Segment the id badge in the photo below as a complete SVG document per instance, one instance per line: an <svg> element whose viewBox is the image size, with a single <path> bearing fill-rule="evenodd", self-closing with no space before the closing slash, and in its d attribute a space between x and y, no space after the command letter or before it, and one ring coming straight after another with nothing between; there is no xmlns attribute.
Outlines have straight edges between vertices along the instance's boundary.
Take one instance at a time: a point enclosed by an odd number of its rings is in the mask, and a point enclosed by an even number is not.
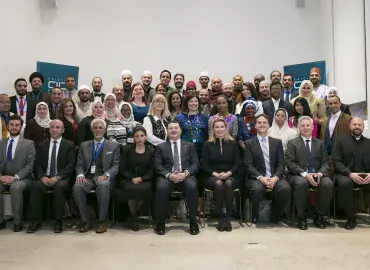
<svg viewBox="0 0 370 270"><path fill-rule="evenodd" d="M94 166L93 164L91 167L91 174L95 174L96 168L95 164Z"/></svg>
<svg viewBox="0 0 370 270"><path fill-rule="evenodd" d="M134 139L132 138L127 138L127 143L134 143Z"/></svg>

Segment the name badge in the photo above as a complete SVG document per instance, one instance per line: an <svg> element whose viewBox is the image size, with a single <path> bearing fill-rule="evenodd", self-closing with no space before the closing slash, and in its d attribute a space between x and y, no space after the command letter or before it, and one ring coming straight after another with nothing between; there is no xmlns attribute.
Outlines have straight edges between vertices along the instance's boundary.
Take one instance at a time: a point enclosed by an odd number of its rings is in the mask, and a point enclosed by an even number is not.
<svg viewBox="0 0 370 270"><path fill-rule="evenodd" d="M95 174L96 168L96 166L94 165L92 166L91 167L91 174Z"/></svg>
<svg viewBox="0 0 370 270"><path fill-rule="evenodd" d="M134 143L134 139L132 138L127 138L127 143Z"/></svg>

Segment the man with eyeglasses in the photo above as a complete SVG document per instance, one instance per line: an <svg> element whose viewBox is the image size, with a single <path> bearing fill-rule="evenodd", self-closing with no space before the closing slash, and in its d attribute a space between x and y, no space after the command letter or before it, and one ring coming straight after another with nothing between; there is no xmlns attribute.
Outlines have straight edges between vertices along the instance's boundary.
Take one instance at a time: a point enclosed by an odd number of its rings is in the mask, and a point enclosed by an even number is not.
<svg viewBox="0 0 370 270"><path fill-rule="evenodd" d="M7 129L7 126L10 116L14 114L8 110L10 110L10 99L8 95L6 94L0 94L0 130L1 134L0 139L5 139L9 137L9 133Z"/></svg>

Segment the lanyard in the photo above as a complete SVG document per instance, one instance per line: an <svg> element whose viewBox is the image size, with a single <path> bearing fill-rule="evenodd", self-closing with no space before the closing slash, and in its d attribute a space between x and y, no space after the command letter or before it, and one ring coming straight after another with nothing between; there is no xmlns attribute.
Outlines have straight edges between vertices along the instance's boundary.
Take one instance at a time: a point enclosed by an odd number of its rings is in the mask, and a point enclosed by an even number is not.
<svg viewBox="0 0 370 270"><path fill-rule="evenodd" d="M37 97L35 93L36 92L32 92L31 94L33 98L36 102L39 100L39 97L41 93L41 90L37 95Z"/></svg>
<svg viewBox="0 0 370 270"><path fill-rule="evenodd" d="M93 163L94 161L94 164L97 159L100 152L104 145L104 142L99 145L101 146L97 147L96 146L94 141L92 152Z"/></svg>
<svg viewBox="0 0 370 270"><path fill-rule="evenodd" d="M20 104L18 98L19 97L16 97L16 101L18 105L19 109L19 112L22 113L24 112L24 109L27 103L27 99L23 98L24 104L23 102L23 106L20 106Z"/></svg>

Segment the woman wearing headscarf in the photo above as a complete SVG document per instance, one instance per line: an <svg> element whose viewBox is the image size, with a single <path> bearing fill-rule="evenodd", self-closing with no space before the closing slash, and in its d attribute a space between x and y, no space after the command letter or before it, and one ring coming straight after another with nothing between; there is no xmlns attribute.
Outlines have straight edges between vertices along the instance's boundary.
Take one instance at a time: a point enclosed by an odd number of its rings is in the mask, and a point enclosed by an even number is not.
<svg viewBox="0 0 370 270"><path fill-rule="evenodd" d="M104 109L107 116L106 119L110 121L122 120L123 118L123 117L120 112L116 105L116 98L114 94L112 93L107 93L104 100Z"/></svg>
<svg viewBox="0 0 370 270"><path fill-rule="evenodd" d="M245 150L245 146L244 142L256 136L257 132L255 126L255 121L256 113L258 110L257 102L255 101L253 97L249 97L248 99L244 101L240 115L238 119L238 130L237 141L240 147L244 150Z"/></svg>
<svg viewBox="0 0 370 270"><path fill-rule="evenodd" d="M27 121L24 133L24 138L27 139L34 141L35 147L37 148L40 143L45 141L49 139L50 137L49 127L51 122L48 105L44 102L39 102L36 106L36 113L34 119L31 119L27 120Z"/></svg>
<svg viewBox="0 0 370 270"><path fill-rule="evenodd" d="M77 136L77 140L79 147L83 141L93 140L94 139L91 129L91 121L97 118L104 119L106 118L106 114L103 107L101 100L96 100L92 103L91 108L92 115L83 118L79 125Z"/></svg>
<svg viewBox="0 0 370 270"><path fill-rule="evenodd" d="M123 101L119 108L120 114L122 115L122 119L117 119L113 121L108 121L106 135L109 140L117 141L121 145L123 146L134 143L133 134L133 129L137 126L142 124L136 121L135 122L132 106L128 103Z"/></svg>
<svg viewBox="0 0 370 270"><path fill-rule="evenodd" d="M321 98L316 97L313 91L313 85L311 81L309 80L303 80L299 88L299 95L291 100L291 104L293 105L296 99L300 97L302 97L307 100L312 116L314 123L316 123L320 126L326 114L325 107L325 101Z"/></svg>
<svg viewBox="0 0 370 270"><path fill-rule="evenodd" d="M287 145L288 141L296 137L297 137L297 132L289 127L288 124L288 113L285 109L281 108L279 108L275 113L271 127L269 128L268 135L273 138L280 139L282 142L284 154L287 147Z"/></svg>
<svg viewBox="0 0 370 270"><path fill-rule="evenodd" d="M331 111L328 105L328 98L332 97L333 96L337 96L339 97L338 91L337 87L332 86L328 88L328 93L326 97L325 96L326 111L326 115L329 116L331 115ZM342 112L351 116L350 108L349 105L345 104L342 103L340 109Z"/></svg>

